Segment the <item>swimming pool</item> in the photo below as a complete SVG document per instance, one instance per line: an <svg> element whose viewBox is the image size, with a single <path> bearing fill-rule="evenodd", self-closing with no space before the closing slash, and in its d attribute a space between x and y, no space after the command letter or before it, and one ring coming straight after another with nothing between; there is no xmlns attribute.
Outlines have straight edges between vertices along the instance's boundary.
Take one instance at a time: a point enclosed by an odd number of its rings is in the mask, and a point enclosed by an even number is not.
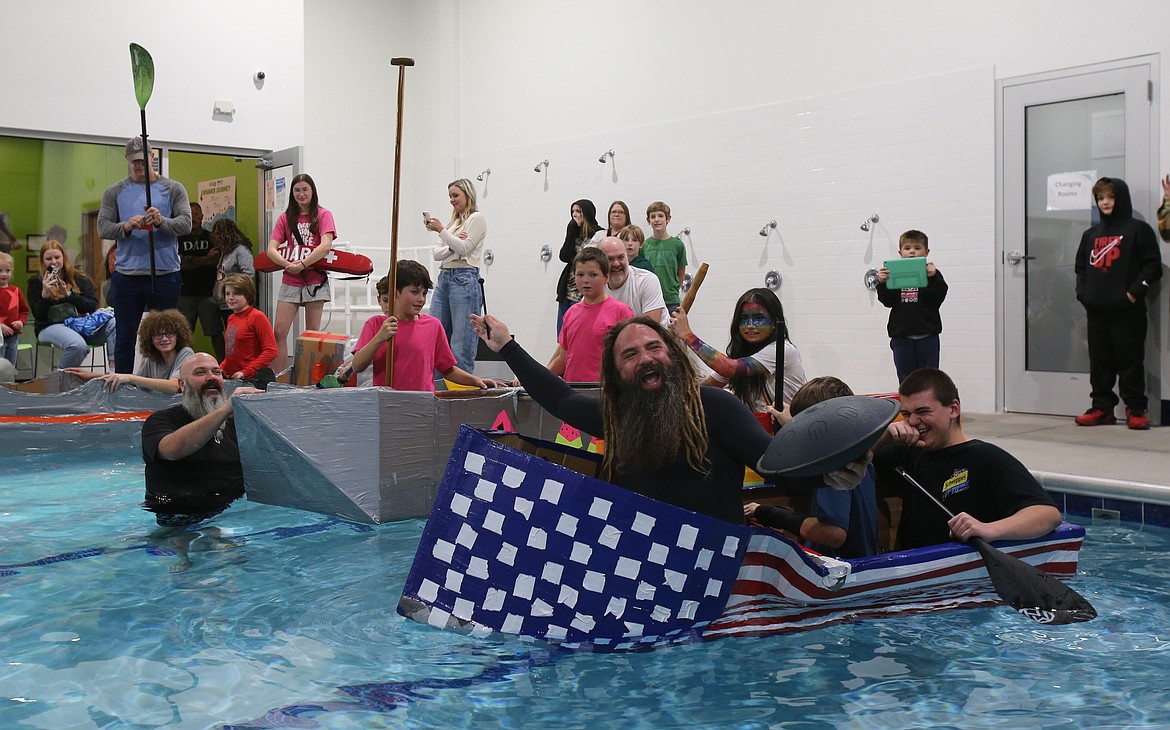
<svg viewBox="0 0 1170 730"><path fill-rule="evenodd" d="M169 573L174 556L146 544L153 517L140 510L143 468L137 451L117 449L64 457L46 454L0 458L0 728L554 727L741 728L1047 727L1165 728L1170 710L1164 691L1168 649L1170 529L1114 524L1090 525L1075 586L1101 613L1090 623L1044 628L1004 608L966 610L862 622L775 637L723 640L630 654L589 654L505 638L477 639L416 624L394 612L424 522L417 520L371 527L269 505L239 502L214 522L241 544L240 548L193 555L189 572Z"/></svg>

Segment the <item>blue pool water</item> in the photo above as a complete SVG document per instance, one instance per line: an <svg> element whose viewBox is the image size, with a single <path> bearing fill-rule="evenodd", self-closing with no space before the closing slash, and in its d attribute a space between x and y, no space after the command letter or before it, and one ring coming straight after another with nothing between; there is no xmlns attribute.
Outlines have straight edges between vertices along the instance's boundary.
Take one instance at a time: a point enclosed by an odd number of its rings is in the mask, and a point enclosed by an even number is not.
<svg viewBox="0 0 1170 730"><path fill-rule="evenodd" d="M143 465L134 451L104 451L80 457L44 455L0 459L0 728L367 728L632 727L659 728L1163 728L1170 724L1167 694L1170 529L1090 525L1075 586L1101 614L1091 623L1045 628L1001 607L870 621L775 637L723 640L632 654L579 654L540 643L501 638L477 639L409 622L394 612L423 521L368 527L288 509L240 501L214 522L243 545L233 550L192 554L194 566L185 573L167 571L175 556L146 544L154 519L140 509Z"/></svg>

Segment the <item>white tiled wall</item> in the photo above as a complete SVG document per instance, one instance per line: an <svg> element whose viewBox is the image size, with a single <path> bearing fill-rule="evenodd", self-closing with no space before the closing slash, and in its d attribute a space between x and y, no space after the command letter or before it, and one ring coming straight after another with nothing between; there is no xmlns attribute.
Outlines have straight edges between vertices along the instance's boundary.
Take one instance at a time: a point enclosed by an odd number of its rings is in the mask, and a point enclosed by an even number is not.
<svg viewBox="0 0 1170 730"><path fill-rule="evenodd" d="M874 87L659 123L635 117L620 131L468 156L403 173L412 199L445 220L445 185L454 177L475 178L485 167L493 170L486 183L476 183L489 228L486 246L497 258L485 272L489 310L506 321L519 340L541 360L555 350L555 284L562 265L554 254L563 240L571 201L589 197L597 206L600 221L612 200L624 199L644 230L646 204L661 198L673 208L669 231L684 239L692 274L700 262L710 263L710 272L692 311L695 332L719 348L725 347L733 303L745 289L763 285L765 273L775 268L785 277L780 292L792 333L810 375L832 374L842 378L860 393L895 390L896 378L885 332L887 311L862 284L865 271L896 255L898 234L911 227L925 231L931 238L931 256L951 286L943 308L942 365L958 382L967 409L993 412L995 383L994 218L994 76L989 67ZM541 245L551 244L555 258L546 265L538 259ZM858 227L873 212L881 219L869 234ZM778 226L767 239L758 235L762 226L775 218ZM597 157L612 147L615 161L600 164ZM534 173L534 164L549 159L548 172ZM403 221L410 226L414 213L402 212Z"/></svg>

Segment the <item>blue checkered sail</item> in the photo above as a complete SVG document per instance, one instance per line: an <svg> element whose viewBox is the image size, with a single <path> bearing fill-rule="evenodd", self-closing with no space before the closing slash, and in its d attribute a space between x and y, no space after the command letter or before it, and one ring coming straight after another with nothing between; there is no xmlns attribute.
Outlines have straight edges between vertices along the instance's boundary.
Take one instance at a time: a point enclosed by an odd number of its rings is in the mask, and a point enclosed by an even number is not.
<svg viewBox="0 0 1170 730"><path fill-rule="evenodd" d="M403 592L399 613L438 627L457 627L476 633L498 632L536 637L571 646L589 644L598 648L627 649L694 639L721 613L728 599L750 536L749 529L652 500L554 464L536 455L502 445L465 425L459 434ZM566 448L526 439L528 445L566 454Z"/></svg>

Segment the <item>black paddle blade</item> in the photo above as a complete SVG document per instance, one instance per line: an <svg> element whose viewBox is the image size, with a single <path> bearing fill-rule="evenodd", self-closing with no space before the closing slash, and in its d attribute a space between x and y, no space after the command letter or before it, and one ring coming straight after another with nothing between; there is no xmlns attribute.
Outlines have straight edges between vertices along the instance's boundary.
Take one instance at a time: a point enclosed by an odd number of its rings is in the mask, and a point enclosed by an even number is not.
<svg viewBox="0 0 1170 730"><path fill-rule="evenodd" d="M995 589L1002 599L1023 615L1039 623L1050 625L1057 625L1088 621L1098 616L1095 608L1081 595L1041 569L1000 551L979 538L972 538L967 542L978 550L983 558Z"/></svg>

